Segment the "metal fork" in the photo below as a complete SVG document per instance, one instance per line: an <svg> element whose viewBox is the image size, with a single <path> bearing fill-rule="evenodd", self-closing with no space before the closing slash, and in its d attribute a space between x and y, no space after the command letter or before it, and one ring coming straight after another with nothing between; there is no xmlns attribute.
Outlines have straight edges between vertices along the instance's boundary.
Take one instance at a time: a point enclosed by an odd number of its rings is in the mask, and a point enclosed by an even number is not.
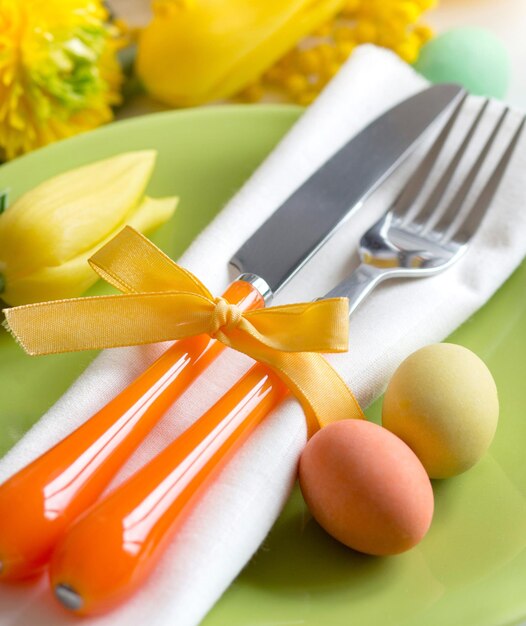
<svg viewBox="0 0 526 626"><path fill-rule="evenodd" d="M446 270L462 256L486 214L508 165L525 124L524 116L508 141L501 157L475 201L467 208L466 199L496 139L501 133L503 123L509 112L508 108L504 109L474 163L450 202L441 213L437 212L442 197L450 185L457 167L470 144L486 111L489 101L484 101L456 152L438 181L424 201L418 202L426 181L440 155L466 99L464 96L401 193L387 212L362 236L359 246L360 264L354 272L324 297L348 296L350 315L380 282L393 278L413 278L430 276Z"/></svg>

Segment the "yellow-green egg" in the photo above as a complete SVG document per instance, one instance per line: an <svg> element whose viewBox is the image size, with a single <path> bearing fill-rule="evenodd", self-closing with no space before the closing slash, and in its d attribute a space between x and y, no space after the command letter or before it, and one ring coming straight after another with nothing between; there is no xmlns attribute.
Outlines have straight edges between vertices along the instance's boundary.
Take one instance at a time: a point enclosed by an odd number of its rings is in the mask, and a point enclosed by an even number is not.
<svg viewBox="0 0 526 626"><path fill-rule="evenodd" d="M382 413L382 422L385 427L406 442L419 458L431 478L446 478L462 473L474 465L487 451L495 434L499 412L499 405L496 384L488 368L478 356L468 349L456 344L441 343L427 346L415 352L402 362L389 382L384 398Z"/></svg>

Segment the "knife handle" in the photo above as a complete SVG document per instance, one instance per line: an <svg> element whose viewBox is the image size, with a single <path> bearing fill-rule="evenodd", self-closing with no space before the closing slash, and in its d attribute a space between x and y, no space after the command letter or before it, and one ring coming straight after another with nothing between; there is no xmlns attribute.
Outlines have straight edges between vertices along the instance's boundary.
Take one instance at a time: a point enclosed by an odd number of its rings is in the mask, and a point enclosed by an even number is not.
<svg viewBox="0 0 526 626"><path fill-rule="evenodd" d="M95 505L71 527L54 551L50 567L50 578L55 595L62 604L71 610L83 614L95 613L106 610L127 596L149 574L169 540L185 520L201 494L218 474L220 470L265 416L287 393L286 387L275 374L258 363L208 411L157 456L104 499Z"/></svg>
<svg viewBox="0 0 526 626"><path fill-rule="evenodd" d="M169 407L182 393L223 350L225 346L206 335L202 335L177 342L125 389L82 425L52 448L13 476L0 486L0 580L5 581L21 579L35 574L45 566L54 546L74 519L96 500L126 460ZM246 310L265 306L261 294L247 281L234 281L225 292L224 298Z"/></svg>

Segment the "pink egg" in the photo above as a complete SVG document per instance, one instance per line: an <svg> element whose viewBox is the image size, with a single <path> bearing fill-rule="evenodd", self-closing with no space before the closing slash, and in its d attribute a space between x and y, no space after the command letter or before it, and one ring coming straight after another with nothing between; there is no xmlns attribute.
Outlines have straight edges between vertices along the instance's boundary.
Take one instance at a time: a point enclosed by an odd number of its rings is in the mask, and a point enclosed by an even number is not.
<svg viewBox="0 0 526 626"><path fill-rule="evenodd" d="M300 458L299 477L302 493L313 516L328 533L344 544L356 550L373 555L391 555L407 551L421 541L431 524L434 506L433 492L428 475L417 457L403 441L382 427L367 421L349 419L336 422L322 429L311 438Z"/></svg>

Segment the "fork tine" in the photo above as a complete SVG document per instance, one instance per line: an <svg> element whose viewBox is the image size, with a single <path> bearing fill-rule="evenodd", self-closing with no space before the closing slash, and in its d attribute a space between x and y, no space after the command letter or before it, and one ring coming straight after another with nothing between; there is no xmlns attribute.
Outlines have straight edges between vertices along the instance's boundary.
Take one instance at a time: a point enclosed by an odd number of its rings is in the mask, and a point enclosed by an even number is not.
<svg viewBox="0 0 526 626"><path fill-rule="evenodd" d="M468 94L466 91L455 106L446 123L419 166L413 174L396 199L391 209L391 213L402 220L416 200L422 189L423 183L427 178L435 163L460 112Z"/></svg>
<svg viewBox="0 0 526 626"><path fill-rule="evenodd" d="M444 194L450 185L459 163L464 155L479 124L489 104L489 100L485 99L462 142L443 174L438 181L424 204L412 221L415 226L420 227L424 230L428 230L431 225L433 218L436 214L436 210Z"/></svg>
<svg viewBox="0 0 526 626"><path fill-rule="evenodd" d="M523 117L520 123L509 142L508 146L502 156L494 170L490 178L475 201L467 216L459 227L457 232L452 237L456 243L463 244L467 243L474 234L482 221L500 184L502 178L507 168L523 130L526 122L526 117Z"/></svg>
<svg viewBox="0 0 526 626"><path fill-rule="evenodd" d="M510 110L506 107L494 127L479 155L476 161L448 206L447 209L433 229L435 233L444 241L449 240L450 236L448 230L455 218L459 213L472 186L492 146L509 111Z"/></svg>

